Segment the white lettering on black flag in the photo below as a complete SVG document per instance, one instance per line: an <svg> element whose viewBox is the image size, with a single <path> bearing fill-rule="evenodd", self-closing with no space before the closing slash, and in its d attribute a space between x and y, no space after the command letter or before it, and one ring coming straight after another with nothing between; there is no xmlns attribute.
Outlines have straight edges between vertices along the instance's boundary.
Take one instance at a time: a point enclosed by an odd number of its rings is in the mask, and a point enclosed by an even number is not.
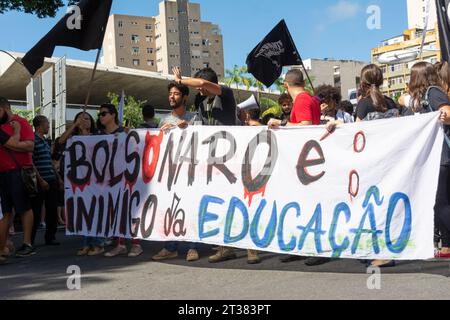
<svg viewBox="0 0 450 320"><path fill-rule="evenodd" d="M302 63L301 58L296 48L286 24L284 20L282 20L252 51L247 58L247 63L248 71L255 76L255 78L264 84L265 86L269 87L281 76L283 66L299 65Z"/></svg>

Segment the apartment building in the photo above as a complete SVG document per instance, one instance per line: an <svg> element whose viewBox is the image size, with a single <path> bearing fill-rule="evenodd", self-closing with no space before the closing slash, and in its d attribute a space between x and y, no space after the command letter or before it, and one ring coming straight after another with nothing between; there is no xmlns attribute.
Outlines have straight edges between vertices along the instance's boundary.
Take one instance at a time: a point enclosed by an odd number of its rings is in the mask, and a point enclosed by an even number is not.
<svg viewBox="0 0 450 320"><path fill-rule="evenodd" d="M124 67L167 74L171 74L172 67L180 65L183 75L190 76L205 67L211 67L218 73L219 78L224 76L224 61L223 38L219 26L213 23L201 21L201 11L200 4L191 3L187 0L169 0L159 3L159 15L154 17L119 15L115 14L110 16L103 45L104 55L102 61L106 65Z"/></svg>

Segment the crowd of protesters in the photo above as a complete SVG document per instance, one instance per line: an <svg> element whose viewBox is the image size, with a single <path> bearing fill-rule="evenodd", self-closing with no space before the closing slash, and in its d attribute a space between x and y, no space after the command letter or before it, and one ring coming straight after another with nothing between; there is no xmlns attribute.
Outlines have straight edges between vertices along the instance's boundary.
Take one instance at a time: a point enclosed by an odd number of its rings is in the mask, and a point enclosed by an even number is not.
<svg viewBox="0 0 450 320"><path fill-rule="evenodd" d="M383 73L379 67L372 64L363 68L357 106L353 106L349 101L342 101L340 90L328 85L318 86L313 94L307 90L303 73L298 69L292 69L285 75L284 86L287 93L281 94L278 102L282 111L279 118L272 114L261 117L261 111L258 107L238 109L232 89L219 84L217 74L210 68L203 69L192 78L183 78L179 68L174 68L175 81L168 85L168 102L172 111L160 121L156 121L154 108L149 105L144 106L142 111L144 122L139 128L169 130L175 127L184 128L191 125L222 126L259 126L266 125L270 128L290 126L306 126L325 125L331 134L338 125L356 122L407 116L429 112L440 111L440 120L444 125L446 139L441 160L439 183L435 205L436 243L443 243L436 251L436 258L450 258L450 139L450 67L448 63L431 64L426 62L419 62L412 69L408 92L400 98L398 103L381 93L380 88L383 84ZM111 104L102 104L96 122L90 114L81 112L75 116L73 125L52 144L46 139L50 126L48 119L40 115L33 120L34 130L26 120L14 114L7 99L0 97L0 195L3 217L0 221L0 263L6 262L11 256L25 257L36 254L35 244L36 234L41 222L42 212L45 211L45 246L59 246L56 238L58 222L62 223L61 214L64 204L64 152L66 143L72 136L112 135L128 131L120 124L117 108ZM132 239L128 250L126 239L114 239L83 237L77 256L94 256L103 255L110 258L123 255L136 257L144 253L140 241ZM14 215L21 218L23 233L23 244L17 251L9 238L9 232L14 220ZM179 251L179 242L167 242L159 253L151 258L156 261L177 258ZM215 253L209 257L209 262L216 263L237 258L235 249L227 247L215 247ZM327 263L331 258L306 258L298 256L283 255L280 262L286 263L304 259L306 265L311 266ZM22 172L27 168L35 168L38 190L31 194ZM189 242L186 260L190 262L200 259L197 244ZM195 112L188 111L187 103L190 93L190 88L197 90L198 94L195 98ZM247 250L247 260L250 265L262 262L256 250ZM395 265L394 261L375 260L366 262L370 265L381 267L390 267ZM113 244L112 249L105 252L106 246Z"/></svg>

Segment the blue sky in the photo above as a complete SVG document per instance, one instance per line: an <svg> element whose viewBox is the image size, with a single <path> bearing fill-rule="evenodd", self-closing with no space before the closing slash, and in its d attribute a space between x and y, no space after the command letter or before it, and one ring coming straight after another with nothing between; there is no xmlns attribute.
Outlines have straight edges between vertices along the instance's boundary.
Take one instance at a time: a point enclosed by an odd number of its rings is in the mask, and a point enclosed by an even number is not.
<svg viewBox="0 0 450 320"><path fill-rule="evenodd" d="M356 59L366 61L370 61L370 49L377 46L384 39L401 34L407 26L406 0L319 0L315 1L305 0L190 0L202 5L202 20L220 24L224 38L225 58L225 67L230 69L234 65L244 65L248 53L281 19L285 19L303 59L314 58ZM38 19L32 15L14 12L9 12L0 16L0 49L22 52L28 51L66 12L63 8L56 18ZM159 0L114 0L112 13L153 16L157 14ZM369 16L365 11L371 4L381 7L381 30L369 30L365 24ZM95 59L95 52L85 52L68 48L56 48L55 57L67 54L68 58L92 61Z"/></svg>

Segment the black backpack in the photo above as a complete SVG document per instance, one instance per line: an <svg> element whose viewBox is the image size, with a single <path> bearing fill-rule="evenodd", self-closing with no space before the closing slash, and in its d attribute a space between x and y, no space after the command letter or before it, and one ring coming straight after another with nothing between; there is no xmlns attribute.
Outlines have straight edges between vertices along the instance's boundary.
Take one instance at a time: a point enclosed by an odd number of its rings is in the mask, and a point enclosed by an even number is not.
<svg viewBox="0 0 450 320"><path fill-rule="evenodd" d="M427 90L423 100L421 102L422 109L420 113L428 113L437 111L432 108L429 100L429 96L431 89L435 88L441 91L443 90L440 87L436 86L430 86ZM445 140L447 144L449 147L450 149L450 138L446 135L448 134L444 134Z"/></svg>

